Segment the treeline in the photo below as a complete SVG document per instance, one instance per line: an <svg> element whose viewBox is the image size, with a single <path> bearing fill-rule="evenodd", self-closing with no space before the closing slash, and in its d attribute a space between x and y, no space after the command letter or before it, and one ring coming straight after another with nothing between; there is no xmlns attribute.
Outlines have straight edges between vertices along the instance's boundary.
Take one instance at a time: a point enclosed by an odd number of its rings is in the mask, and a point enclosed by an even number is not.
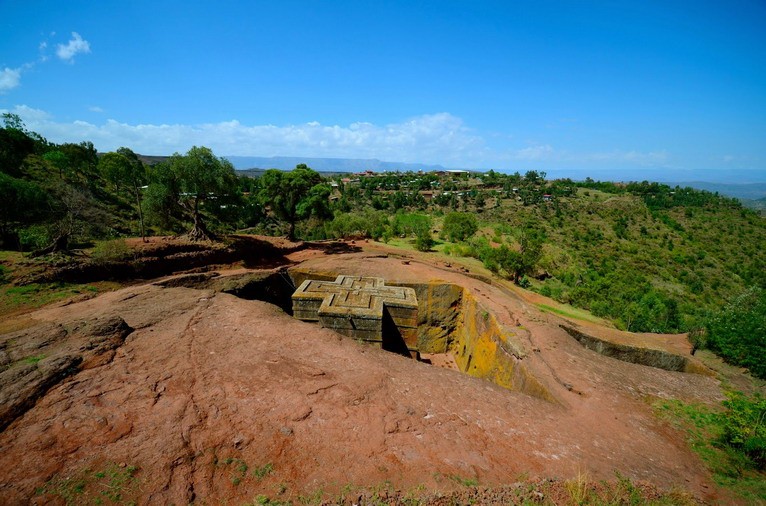
<svg viewBox="0 0 766 506"><path fill-rule="evenodd" d="M280 220L288 224L287 233L292 236L296 222L311 216L330 218L328 196L331 188L316 172L304 166L289 173L269 171L258 180L238 176L229 161L215 156L209 148L194 147L184 154L175 154L166 161L151 166L144 164L134 152L124 147L113 152L98 154L91 142L56 144L48 141L37 133L28 131L18 116L5 113L0 131L0 247L30 252L35 256L89 246L95 241L120 237L186 233L191 240L207 239L220 234Z"/></svg>
<svg viewBox="0 0 766 506"><path fill-rule="evenodd" d="M596 181L588 178L584 181L574 183L577 187L594 189L603 192L613 194L628 194L640 196L650 210L669 209L675 207L727 206L738 209L743 206L739 200L704 190L698 190L690 187L670 186L666 184L645 181L641 182L620 183Z"/></svg>

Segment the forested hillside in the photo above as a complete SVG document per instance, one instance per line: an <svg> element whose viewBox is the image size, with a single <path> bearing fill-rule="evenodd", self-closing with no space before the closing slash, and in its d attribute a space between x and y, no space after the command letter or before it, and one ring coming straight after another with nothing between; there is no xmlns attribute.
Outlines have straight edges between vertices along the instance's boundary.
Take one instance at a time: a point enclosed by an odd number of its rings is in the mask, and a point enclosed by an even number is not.
<svg viewBox="0 0 766 506"><path fill-rule="evenodd" d="M0 136L0 247L37 256L112 244L124 237L186 233L193 240L206 239L237 230L307 239L370 238L448 255L477 258L492 271L540 293L612 320L618 327L634 331L665 332L692 331L699 346L710 346L733 361L745 364L766 363L763 341L766 276L766 219L734 200L714 193L647 182L624 184L592 181L546 180L545 174L532 171L522 174L449 172L413 173L367 173L327 179L305 165L288 172L269 170L257 178L238 176L230 163L200 146L151 166L146 164L128 148L100 155L89 142L57 145L26 129L17 116L6 114ZM737 348L719 323L723 311L732 311L731 303L739 300L746 310L740 320L752 330L741 339L752 339L759 352Z"/></svg>
<svg viewBox="0 0 766 506"><path fill-rule="evenodd" d="M4 128L0 128L0 248L28 252L35 256L93 246L95 241L186 230L191 238L208 238L211 233L231 231L240 226L247 226L251 206L245 201L240 183L247 180L238 177L229 161L217 157L207 148L196 146L183 155L176 154L157 164L147 166L131 149L124 147L109 153L97 153L91 142L57 144L49 142L37 133L28 131L16 115L3 114Z"/></svg>

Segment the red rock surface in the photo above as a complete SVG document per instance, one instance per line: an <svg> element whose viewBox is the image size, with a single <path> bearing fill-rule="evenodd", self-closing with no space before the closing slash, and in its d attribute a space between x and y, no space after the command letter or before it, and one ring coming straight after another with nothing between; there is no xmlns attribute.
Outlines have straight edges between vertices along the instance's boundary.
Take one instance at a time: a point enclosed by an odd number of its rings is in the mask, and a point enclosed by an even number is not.
<svg viewBox="0 0 766 506"><path fill-rule="evenodd" d="M45 501L53 496L35 496L35 489L53 478L71 476L84 468L97 469L111 462L137 466L135 477L140 486L132 491L139 504L242 503L262 494L286 500L321 490L335 494L347 484L375 486L386 481L403 490L422 484L431 489L455 485L450 476L474 479L485 485L514 483L524 476L568 478L584 472L593 480L613 479L616 471L631 479L645 480L664 488L679 486L708 501L713 499L709 476L680 433L654 418L648 400L657 397L712 402L721 398L717 381L708 376L673 372L617 361L584 349L559 327L557 317L541 313L523 299L464 275L413 261L405 266L400 259L375 257L362 253L329 255L303 250L291 258L304 260L307 268L384 277L388 280L443 280L462 285L476 295L507 326L521 325L527 365L559 402L547 402L450 370L420 363L364 345L317 326L292 319L275 306L202 289L162 287L150 284L129 287L81 302L39 310L30 317L40 323L118 316L134 329L109 362L82 371L50 389L29 411L0 433L0 504ZM244 462L249 468L244 474L237 469Z"/></svg>

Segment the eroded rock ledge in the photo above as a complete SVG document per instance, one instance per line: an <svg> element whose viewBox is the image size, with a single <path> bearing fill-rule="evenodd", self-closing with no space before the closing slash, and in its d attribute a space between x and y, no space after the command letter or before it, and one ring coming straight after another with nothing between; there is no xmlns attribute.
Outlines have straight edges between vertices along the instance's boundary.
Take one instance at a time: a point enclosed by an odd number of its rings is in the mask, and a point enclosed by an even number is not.
<svg viewBox="0 0 766 506"><path fill-rule="evenodd" d="M0 432L31 408L50 389L68 377L84 369L100 366L112 360L116 350L133 330L121 317L112 316L70 322L65 324L55 323L44 323L16 332L0 336Z"/></svg>

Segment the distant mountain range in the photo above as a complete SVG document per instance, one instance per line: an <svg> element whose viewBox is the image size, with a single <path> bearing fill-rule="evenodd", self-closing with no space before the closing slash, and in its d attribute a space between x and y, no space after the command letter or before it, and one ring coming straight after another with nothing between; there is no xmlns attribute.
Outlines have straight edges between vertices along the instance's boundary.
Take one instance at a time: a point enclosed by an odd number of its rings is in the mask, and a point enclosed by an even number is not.
<svg viewBox="0 0 766 506"><path fill-rule="evenodd" d="M318 158L304 157L286 157L282 156L268 157L236 156L228 156L226 157L238 170L247 169L267 169L274 168L284 170L290 170L302 163L319 172L359 172L369 170L376 172L395 171L417 171L421 170L425 172L442 170L446 170L444 166L418 163L388 162L375 159Z"/></svg>

